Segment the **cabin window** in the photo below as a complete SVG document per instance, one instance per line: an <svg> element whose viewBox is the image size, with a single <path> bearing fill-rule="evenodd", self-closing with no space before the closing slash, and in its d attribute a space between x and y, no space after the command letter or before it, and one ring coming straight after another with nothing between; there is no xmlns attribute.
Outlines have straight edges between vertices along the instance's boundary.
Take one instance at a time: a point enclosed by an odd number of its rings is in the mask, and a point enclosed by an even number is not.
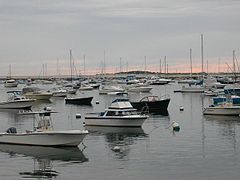
<svg viewBox="0 0 240 180"><path fill-rule="evenodd" d="M118 111L120 112L116 112L117 117L118 116L122 116L123 115L122 111Z"/></svg>
<svg viewBox="0 0 240 180"><path fill-rule="evenodd" d="M115 114L115 112L113 111L108 111L106 115L107 116L114 116Z"/></svg>

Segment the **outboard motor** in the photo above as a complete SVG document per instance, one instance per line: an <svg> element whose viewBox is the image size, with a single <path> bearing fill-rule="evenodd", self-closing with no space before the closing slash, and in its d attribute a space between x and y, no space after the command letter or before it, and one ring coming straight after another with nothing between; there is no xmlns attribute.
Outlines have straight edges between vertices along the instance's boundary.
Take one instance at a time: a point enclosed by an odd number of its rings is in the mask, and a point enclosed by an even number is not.
<svg viewBox="0 0 240 180"><path fill-rule="evenodd" d="M6 132L9 133L17 133L17 131L15 127L11 127L9 128L8 128Z"/></svg>

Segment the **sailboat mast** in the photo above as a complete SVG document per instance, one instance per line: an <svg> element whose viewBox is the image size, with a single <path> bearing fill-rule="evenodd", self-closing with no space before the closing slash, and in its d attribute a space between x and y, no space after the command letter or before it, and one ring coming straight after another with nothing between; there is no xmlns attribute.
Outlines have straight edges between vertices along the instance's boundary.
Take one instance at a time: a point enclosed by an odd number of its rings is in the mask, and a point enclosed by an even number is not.
<svg viewBox="0 0 240 180"><path fill-rule="evenodd" d="M11 63L9 66L9 78L11 78Z"/></svg>
<svg viewBox="0 0 240 180"><path fill-rule="evenodd" d="M120 56L120 74L122 71L122 58Z"/></svg>
<svg viewBox="0 0 240 180"><path fill-rule="evenodd" d="M84 64L84 77L86 75L85 66L85 54L83 57L84 62L83 66Z"/></svg>
<svg viewBox="0 0 240 180"><path fill-rule="evenodd" d="M233 72L235 83L236 81L236 72L235 59L235 50L233 50Z"/></svg>
<svg viewBox="0 0 240 180"><path fill-rule="evenodd" d="M144 56L144 68L145 74L147 69L146 66L147 66L146 63L146 56Z"/></svg>
<svg viewBox="0 0 240 180"><path fill-rule="evenodd" d="M106 74L106 61L105 63L106 59L106 54L104 49L104 56L103 69L103 73Z"/></svg>
<svg viewBox="0 0 240 180"><path fill-rule="evenodd" d="M218 73L220 73L220 57L218 60Z"/></svg>
<svg viewBox="0 0 240 180"><path fill-rule="evenodd" d="M71 83L73 78L72 79L73 74L72 76L73 72L72 61L72 52L70 48L70 71Z"/></svg>
<svg viewBox="0 0 240 180"><path fill-rule="evenodd" d="M166 68L167 68L166 55L164 58L164 66L165 70L164 68L165 77L166 76L166 72L167 72Z"/></svg>
<svg viewBox="0 0 240 180"><path fill-rule="evenodd" d="M204 65L203 67L204 62L203 49L203 34L201 34L201 54L202 68L202 77L204 80Z"/></svg>
<svg viewBox="0 0 240 180"><path fill-rule="evenodd" d="M160 57L159 66L159 72L161 76L161 70L162 72L161 66L162 68L161 63L161 59Z"/></svg>
<svg viewBox="0 0 240 180"><path fill-rule="evenodd" d="M192 49L190 47L190 78L192 78Z"/></svg>

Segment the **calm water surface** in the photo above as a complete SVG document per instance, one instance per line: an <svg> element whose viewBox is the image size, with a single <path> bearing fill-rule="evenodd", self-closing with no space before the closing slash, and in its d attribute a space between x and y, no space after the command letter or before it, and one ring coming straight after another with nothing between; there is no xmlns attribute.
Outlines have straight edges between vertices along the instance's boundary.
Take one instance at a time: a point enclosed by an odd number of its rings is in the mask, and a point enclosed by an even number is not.
<svg viewBox="0 0 240 180"><path fill-rule="evenodd" d="M184 180L201 179L212 180L239 179L240 151L240 117L224 117L202 116L202 108L211 104L210 98L201 96L200 94L189 94L173 93L173 91L181 87L176 84L162 86L155 86L150 94L159 95L170 94L171 100L169 107L169 116L151 115L141 128L93 128L83 127L83 120L75 118L76 113L81 113L83 117L85 112L92 112L104 110L111 102L115 97L99 95L97 90L82 93L78 93L83 96L94 95L92 106L85 106L65 105L64 98L52 98L50 102L39 102L34 105L33 109L38 109L47 106L51 106L60 113L53 115L53 122L56 130L71 129L82 129L87 128L90 132L84 140L84 145L80 144L78 148L62 148L40 147L9 145L0 145L0 179L66 179L70 180L79 179L118 180L122 179L137 180L152 180L159 179L166 180L175 179ZM29 129L31 129L32 125L31 117L18 116L15 111L0 111L1 124L0 130L4 131L11 126L15 126L19 131ZM173 120L179 122L181 128L180 132L172 132L168 127ZM5 92L9 90L0 85L0 99L6 98ZM137 99L149 94L130 94L129 99ZM120 152L115 152L111 149L117 145L121 147ZM180 105L184 107L184 111L179 110ZM51 86L42 86L42 88L48 89ZM97 100L101 104L95 104Z"/></svg>

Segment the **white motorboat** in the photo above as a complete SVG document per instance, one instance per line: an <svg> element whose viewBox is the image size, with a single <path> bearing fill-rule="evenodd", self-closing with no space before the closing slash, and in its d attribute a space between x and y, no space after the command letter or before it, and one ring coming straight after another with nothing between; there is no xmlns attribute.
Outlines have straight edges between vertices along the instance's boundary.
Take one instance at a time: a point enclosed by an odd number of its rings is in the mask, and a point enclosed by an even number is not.
<svg viewBox="0 0 240 180"><path fill-rule="evenodd" d="M218 81L214 78L210 76L208 76L205 82L205 88L212 89L212 88L223 89L226 85L219 82L216 82Z"/></svg>
<svg viewBox="0 0 240 180"><path fill-rule="evenodd" d="M183 86L181 90L180 91L180 92L185 93L204 93L204 91L208 90L208 89L201 86L193 86L187 87Z"/></svg>
<svg viewBox="0 0 240 180"><path fill-rule="evenodd" d="M49 100L53 95L53 93L51 92L45 92L40 90L39 88L35 87L26 87L28 88L23 88L22 92L25 97L28 98L39 100Z"/></svg>
<svg viewBox="0 0 240 180"><path fill-rule="evenodd" d="M152 89L152 87L148 85L139 83L138 84L134 84L127 86L127 91L130 92L150 92Z"/></svg>
<svg viewBox="0 0 240 180"><path fill-rule="evenodd" d="M86 83L81 83L81 86L79 88L80 91L86 91L93 90L93 87Z"/></svg>
<svg viewBox="0 0 240 180"><path fill-rule="evenodd" d="M216 106L212 106L204 108L203 113L205 115L217 115L234 116L239 116L240 112L240 106L235 106L231 104L233 103L223 103L223 104Z"/></svg>
<svg viewBox="0 0 240 180"><path fill-rule="evenodd" d="M53 93L53 97L66 97L67 95L67 90L63 89L55 89L51 92Z"/></svg>
<svg viewBox="0 0 240 180"><path fill-rule="evenodd" d="M7 92L8 96L8 100L6 101L4 101L0 102L0 109L30 109L33 104L34 104L35 100L36 99L29 99L22 96L21 95L21 91L9 91Z"/></svg>
<svg viewBox="0 0 240 180"><path fill-rule="evenodd" d="M96 113L87 113L85 116L85 125L91 126L91 125L95 126L99 126L126 127L141 127L143 123L148 117L147 115L137 113L135 108L133 108L128 99L117 99L112 102L113 103L109 106L110 107L104 111L106 112Z"/></svg>
<svg viewBox="0 0 240 180"><path fill-rule="evenodd" d="M18 86L18 82L15 80L13 79L9 79L4 82L4 87L10 88L13 87L17 87Z"/></svg>
<svg viewBox="0 0 240 180"><path fill-rule="evenodd" d="M124 91L126 90L121 87L112 85L110 86L102 86L99 90L99 94L107 94L115 92L121 93L122 92L126 92Z"/></svg>
<svg viewBox="0 0 240 180"><path fill-rule="evenodd" d="M42 111L34 112L23 112L20 114L27 115L35 115L35 118L33 118L33 130L29 131L28 130L24 132L17 132L16 128L12 127L7 130L6 132L2 133L0 133L0 143L14 144L25 145L51 146L77 146L81 143L84 138L88 133L88 131L86 130L69 130L57 131L53 130L52 122L51 118L51 114L57 112L46 110Z"/></svg>

